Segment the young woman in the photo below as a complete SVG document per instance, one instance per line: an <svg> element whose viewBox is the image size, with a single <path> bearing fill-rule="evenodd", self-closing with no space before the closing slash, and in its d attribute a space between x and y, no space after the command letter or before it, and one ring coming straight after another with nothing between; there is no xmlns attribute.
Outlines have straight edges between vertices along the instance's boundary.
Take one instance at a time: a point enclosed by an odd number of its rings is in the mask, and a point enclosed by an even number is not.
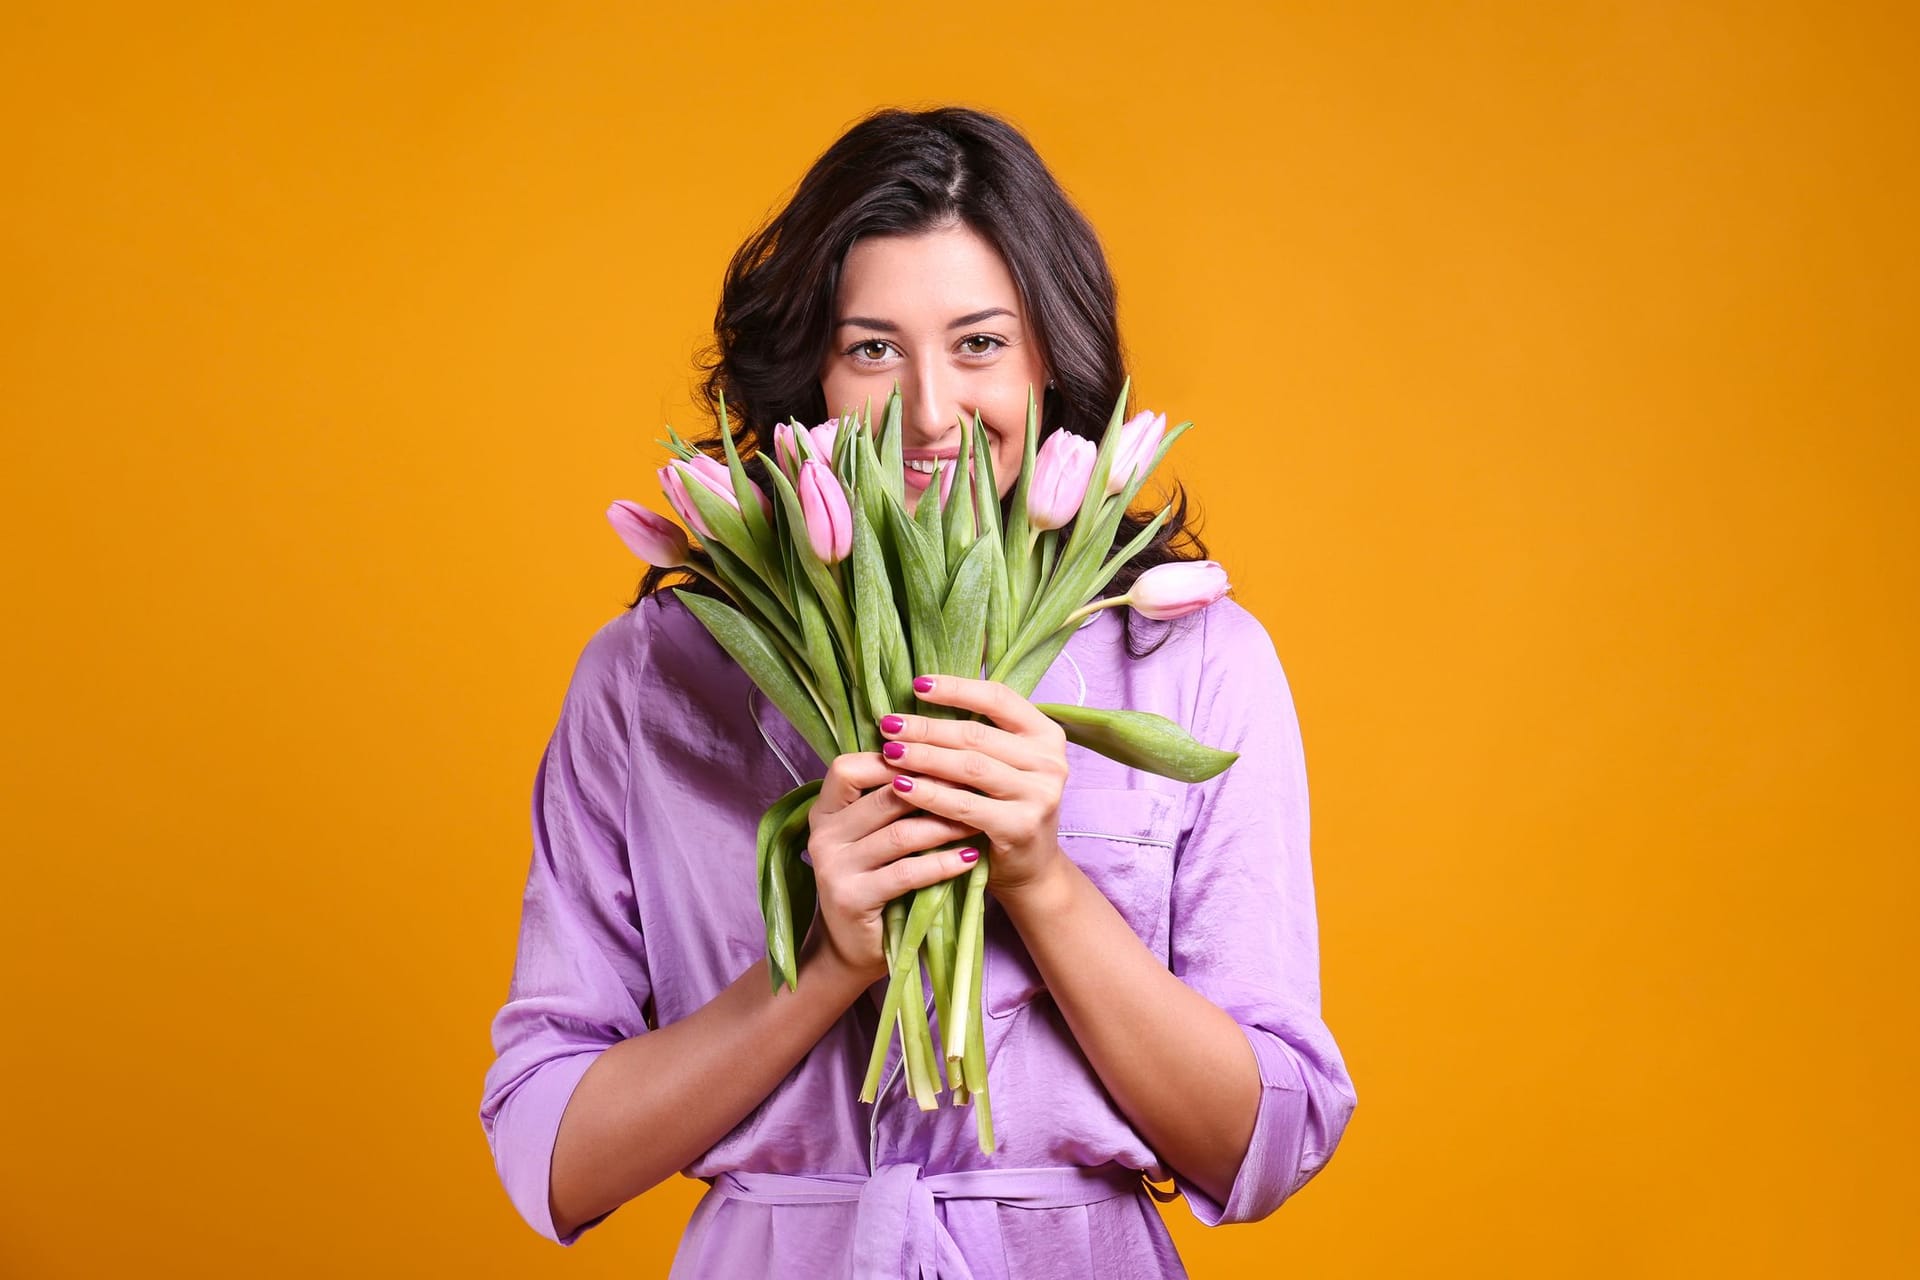
<svg viewBox="0 0 1920 1280"><path fill-rule="evenodd" d="M1266 631L1230 597L1170 624L1107 608L1083 623L1029 699L996 682L943 675L920 683L924 702L986 714L974 728L901 710L880 722L889 749L819 761L652 569L634 602L584 646L535 784L534 849L510 997L496 1018L480 1117L509 1197L534 1230L565 1245L677 1170L710 1183L679 1245L674 1277L1182 1276L1148 1178L1171 1181L1207 1225L1263 1219L1327 1163L1357 1102L1350 1076L1321 1016L1304 757L1288 684ZM963 413L981 415L1003 500L1018 478L1029 388L1044 394L1041 430L1101 435L1124 380L1113 284L1096 237L1021 134L993 115L953 108L870 115L822 154L785 207L735 255L723 288L705 394L725 397L742 454L771 450L771 428L792 416L809 425L902 388L907 459L954 456ZM896 1043L876 1106L857 1101L885 987L881 913L889 899L967 870L964 854L918 855L974 831L991 844L984 993L996 1152L981 1154L970 1109L919 1110L903 1086ZM754 829L767 803L807 778L824 779L808 838L820 899L794 990L771 991L754 883ZM1155 710L1241 758L1216 778L1190 785L1133 770L1067 742L1036 701ZM1145 567L1197 551L1182 498L1163 534L1115 579L1116 595ZM928 477L909 470L910 499L924 502Z"/></svg>

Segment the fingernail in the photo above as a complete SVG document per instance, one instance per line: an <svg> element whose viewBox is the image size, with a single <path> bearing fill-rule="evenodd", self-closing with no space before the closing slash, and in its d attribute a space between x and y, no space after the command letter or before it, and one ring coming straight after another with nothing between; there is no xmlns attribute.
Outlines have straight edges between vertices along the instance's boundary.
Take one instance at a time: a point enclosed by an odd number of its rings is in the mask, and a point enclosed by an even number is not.
<svg viewBox="0 0 1920 1280"><path fill-rule="evenodd" d="M889 714L882 717L879 722L879 726L883 733L892 734L900 732L904 726L904 718L895 714Z"/></svg>
<svg viewBox="0 0 1920 1280"><path fill-rule="evenodd" d="M979 854L978 849L969 847L961 850L959 853L960 858L963 862L970 863L977 861Z"/></svg>
<svg viewBox="0 0 1920 1280"><path fill-rule="evenodd" d="M904 755L906 749L905 744L897 741L889 741L883 745L883 754L887 759L898 760Z"/></svg>
<svg viewBox="0 0 1920 1280"><path fill-rule="evenodd" d="M903 775L897 775L893 780L893 785L895 789L903 793L912 791L914 785L911 779Z"/></svg>
<svg viewBox="0 0 1920 1280"><path fill-rule="evenodd" d="M927 676L919 676L914 679L913 686L917 693L926 693L932 691L935 682L933 677Z"/></svg>

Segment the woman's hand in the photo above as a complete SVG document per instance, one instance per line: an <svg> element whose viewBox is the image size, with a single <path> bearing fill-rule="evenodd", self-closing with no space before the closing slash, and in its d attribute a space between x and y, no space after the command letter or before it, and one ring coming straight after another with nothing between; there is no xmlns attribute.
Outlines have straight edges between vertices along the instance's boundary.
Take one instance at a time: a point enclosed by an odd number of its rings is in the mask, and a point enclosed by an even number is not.
<svg viewBox="0 0 1920 1280"><path fill-rule="evenodd" d="M847 967L871 983L887 975L882 912L891 900L967 871L978 858L951 851L934 856L919 853L976 833L974 825L921 812L908 797L890 785L898 771L878 752L841 753L831 762L810 811L807 856L814 870L819 911L812 931Z"/></svg>
<svg viewBox="0 0 1920 1280"><path fill-rule="evenodd" d="M991 721L942 719L916 715L888 715L880 720L888 762L899 775L894 784L914 806L982 834L990 844L989 885L1003 901L1047 876L1065 856L1058 843L1058 808L1067 773L1065 732L1010 686L998 681L940 675L918 677L914 687L921 700L984 714Z"/></svg>

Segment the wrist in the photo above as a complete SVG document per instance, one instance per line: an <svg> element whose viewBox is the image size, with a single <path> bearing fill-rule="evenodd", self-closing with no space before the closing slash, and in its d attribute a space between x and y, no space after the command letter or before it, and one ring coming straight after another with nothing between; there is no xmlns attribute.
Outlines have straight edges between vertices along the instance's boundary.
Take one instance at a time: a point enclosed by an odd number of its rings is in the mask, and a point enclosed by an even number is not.
<svg viewBox="0 0 1920 1280"><path fill-rule="evenodd" d="M1056 855L1046 860L1032 876L1013 885L993 887L994 895L1013 924L1023 931L1027 920L1049 918L1058 914L1070 900L1074 885L1072 880L1082 872L1056 844Z"/></svg>
<svg viewBox="0 0 1920 1280"><path fill-rule="evenodd" d="M870 975L853 964L833 946L824 929L817 924L804 941L798 961L802 982L813 981L834 991L836 1001L849 1006L872 984L887 975L884 969Z"/></svg>

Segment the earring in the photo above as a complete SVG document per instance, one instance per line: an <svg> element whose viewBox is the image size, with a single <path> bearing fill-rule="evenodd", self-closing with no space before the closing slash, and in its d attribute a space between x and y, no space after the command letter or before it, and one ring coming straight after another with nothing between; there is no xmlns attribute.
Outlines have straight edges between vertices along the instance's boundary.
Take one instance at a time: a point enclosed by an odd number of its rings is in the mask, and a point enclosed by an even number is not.
<svg viewBox="0 0 1920 1280"><path fill-rule="evenodd" d="M1054 380L1050 378L1045 386L1049 390L1055 389L1055 384Z"/></svg>

